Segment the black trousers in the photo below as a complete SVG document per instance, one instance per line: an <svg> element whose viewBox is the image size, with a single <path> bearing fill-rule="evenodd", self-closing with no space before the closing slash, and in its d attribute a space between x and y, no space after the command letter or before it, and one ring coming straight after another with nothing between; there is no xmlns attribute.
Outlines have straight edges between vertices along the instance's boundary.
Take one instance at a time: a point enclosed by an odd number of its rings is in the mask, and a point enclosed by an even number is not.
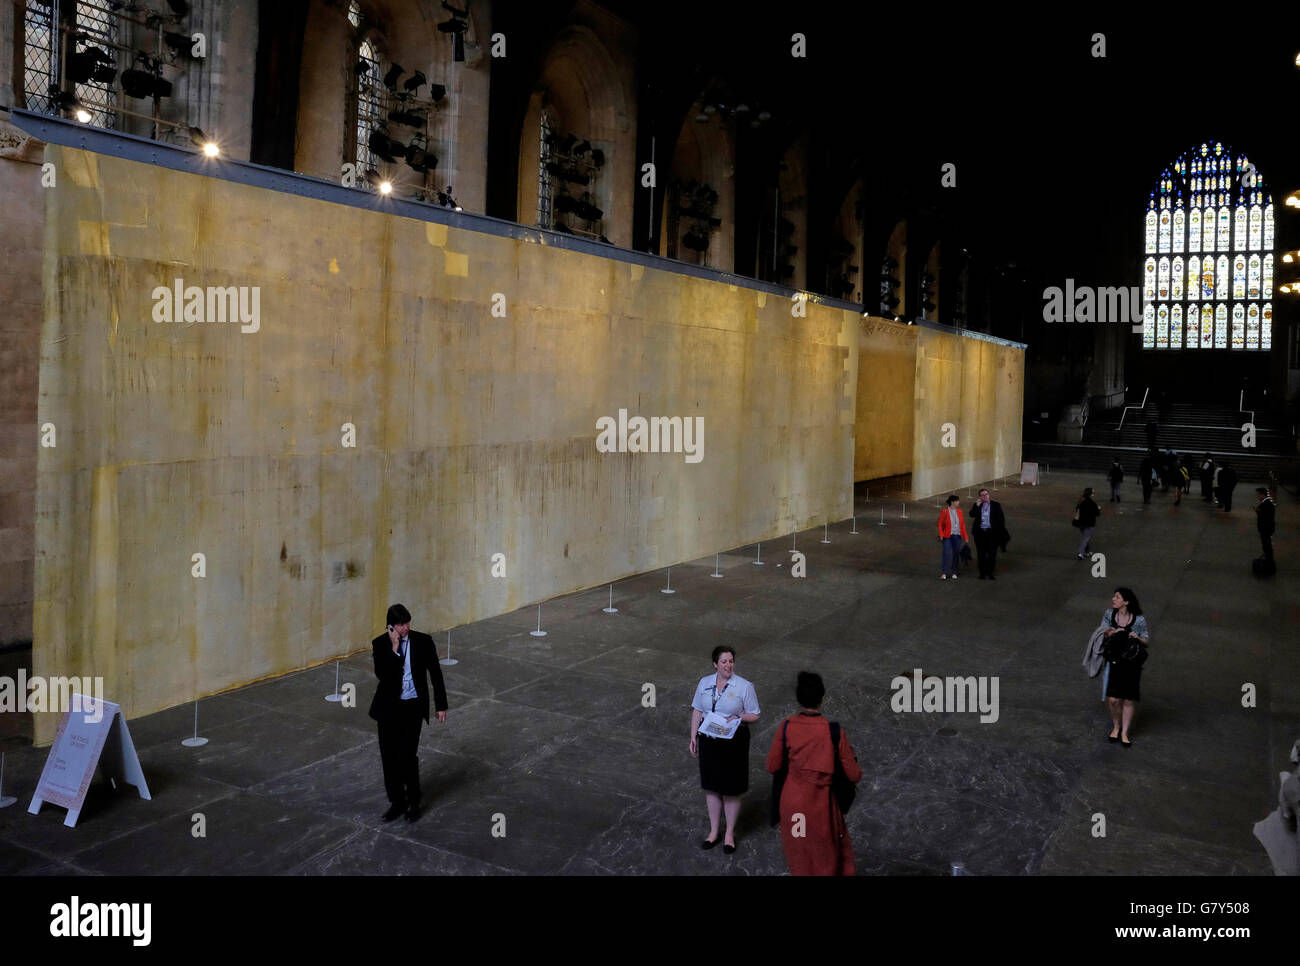
<svg viewBox="0 0 1300 966"><path fill-rule="evenodd" d="M992 530L983 530L977 526L973 529L978 559L979 575L985 577L994 576L998 546L996 537Z"/></svg>
<svg viewBox="0 0 1300 966"><path fill-rule="evenodd" d="M418 806L421 801L419 774L418 745L422 721L420 702L416 700L399 701L398 710L378 722L378 733L386 794L392 805Z"/></svg>
<svg viewBox="0 0 1300 966"><path fill-rule="evenodd" d="M1263 554L1263 558L1270 562L1274 562L1274 557L1272 543L1272 534L1260 534L1260 538Z"/></svg>
<svg viewBox="0 0 1300 966"><path fill-rule="evenodd" d="M1233 489L1229 489L1219 488L1219 499L1225 512L1230 512L1232 505Z"/></svg>

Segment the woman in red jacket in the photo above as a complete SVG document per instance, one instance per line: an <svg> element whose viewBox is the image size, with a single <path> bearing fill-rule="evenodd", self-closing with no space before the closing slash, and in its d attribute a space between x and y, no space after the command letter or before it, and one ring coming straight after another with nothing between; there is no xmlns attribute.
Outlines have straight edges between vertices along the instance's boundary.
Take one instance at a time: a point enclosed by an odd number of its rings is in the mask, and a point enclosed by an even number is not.
<svg viewBox="0 0 1300 966"><path fill-rule="evenodd" d="M968 539L964 516L958 507L959 497L951 494L947 499L945 509L941 510L938 522L938 532L942 547L942 568L941 579L947 579L950 574L953 579L957 579L957 570L961 548Z"/></svg>
<svg viewBox="0 0 1300 966"><path fill-rule="evenodd" d="M855 875L855 868L851 840L831 786L837 757L846 778L855 785L861 780L862 772L843 729L839 730L838 745L832 745L830 724L819 711L826 690L820 676L810 672L799 672L795 696L803 711L784 720L778 727L766 763L767 770L775 775L788 760L788 769L779 802L783 847L790 875Z"/></svg>

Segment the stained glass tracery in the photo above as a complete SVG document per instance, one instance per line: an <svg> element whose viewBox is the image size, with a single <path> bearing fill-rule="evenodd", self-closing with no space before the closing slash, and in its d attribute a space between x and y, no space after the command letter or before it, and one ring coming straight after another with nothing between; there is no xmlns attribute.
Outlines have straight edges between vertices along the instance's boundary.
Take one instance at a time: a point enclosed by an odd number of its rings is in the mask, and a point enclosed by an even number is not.
<svg viewBox="0 0 1300 966"><path fill-rule="evenodd" d="M1143 214L1143 347L1161 349L1219 349L1258 351L1271 348L1274 223L1273 199L1251 159L1221 142L1207 141L1182 154L1161 176Z"/></svg>

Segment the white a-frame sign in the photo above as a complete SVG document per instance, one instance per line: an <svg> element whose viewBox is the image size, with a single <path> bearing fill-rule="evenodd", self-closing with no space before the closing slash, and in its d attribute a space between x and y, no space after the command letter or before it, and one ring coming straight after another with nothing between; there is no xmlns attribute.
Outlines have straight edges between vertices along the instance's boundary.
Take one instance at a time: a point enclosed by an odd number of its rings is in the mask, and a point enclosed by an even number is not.
<svg viewBox="0 0 1300 966"><path fill-rule="evenodd" d="M117 704L80 695L73 695L70 708L64 715L46 761L39 783L28 810L32 814L37 814L45 802L65 807L68 811L64 824L69 827L75 827L97 764L103 769L105 777L134 785L145 800L151 798L126 722Z"/></svg>

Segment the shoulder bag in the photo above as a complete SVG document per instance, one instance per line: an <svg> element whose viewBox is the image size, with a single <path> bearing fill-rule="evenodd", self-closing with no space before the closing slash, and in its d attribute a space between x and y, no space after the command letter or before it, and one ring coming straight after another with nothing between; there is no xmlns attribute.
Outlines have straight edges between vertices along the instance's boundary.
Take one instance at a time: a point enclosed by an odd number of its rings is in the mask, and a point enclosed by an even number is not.
<svg viewBox="0 0 1300 966"><path fill-rule="evenodd" d="M789 762L787 738L788 718L782 724L782 736L783 762L779 770L773 773L771 796L769 802L769 818L771 826L775 827L780 824L781 819L780 810L781 795L786 778L788 774Z"/></svg>

